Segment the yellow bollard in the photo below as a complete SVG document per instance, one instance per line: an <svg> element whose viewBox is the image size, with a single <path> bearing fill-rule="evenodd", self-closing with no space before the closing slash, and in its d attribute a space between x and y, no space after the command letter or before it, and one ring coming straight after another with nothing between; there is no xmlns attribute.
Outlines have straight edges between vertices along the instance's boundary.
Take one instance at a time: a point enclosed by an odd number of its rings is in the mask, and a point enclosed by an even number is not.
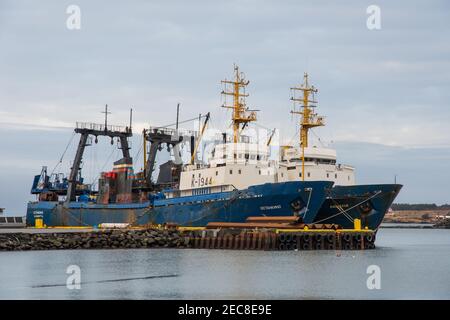
<svg viewBox="0 0 450 320"><path fill-rule="evenodd" d="M35 218L35 228L43 228L43 219L41 218Z"/></svg>
<svg viewBox="0 0 450 320"><path fill-rule="evenodd" d="M354 219L354 229L357 230L361 230L361 220L359 219Z"/></svg>

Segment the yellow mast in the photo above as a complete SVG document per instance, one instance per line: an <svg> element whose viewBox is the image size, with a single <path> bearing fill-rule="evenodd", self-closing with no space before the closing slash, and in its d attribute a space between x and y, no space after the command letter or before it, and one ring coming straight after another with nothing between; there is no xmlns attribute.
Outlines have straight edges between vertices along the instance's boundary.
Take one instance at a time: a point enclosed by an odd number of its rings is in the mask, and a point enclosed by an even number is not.
<svg viewBox="0 0 450 320"><path fill-rule="evenodd" d="M220 81L226 85L228 84L232 85L234 91L227 91L226 88L220 93L224 95L229 95L233 96L233 105L224 105L221 107L232 109L233 111L232 115L233 135L233 139L234 143L239 142L239 137L240 125L243 124L242 128L244 128L249 122L256 121L256 111L249 111L248 107L246 107L245 98L249 96L245 92L245 88L250 82L245 80L243 73L239 73L239 68L235 64L234 69L235 73L235 77L234 81L226 80Z"/></svg>
<svg viewBox="0 0 450 320"><path fill-rule="evenodd" d="M292 87L291 90L293 90L293 95L290 99L295 103L300 103L300 111L292 110L291 113L293 114L297 114L301 115L300 124L300 144L302 151L302 180L305 181L305 175L304 164L305 160L304 155L304 150L308 145L308 132L311 128L325 125L323 117L319 116L315 113L313 109L316 105L310 105L310 103L318 103L315 101L310 99L310 94L314 99L314 94L319 91L313 86L309 86L308 79L308 74L304 72L304 83L297 87ZM295 91L302 91L304 97L296 98L295 96Z"/></svg>

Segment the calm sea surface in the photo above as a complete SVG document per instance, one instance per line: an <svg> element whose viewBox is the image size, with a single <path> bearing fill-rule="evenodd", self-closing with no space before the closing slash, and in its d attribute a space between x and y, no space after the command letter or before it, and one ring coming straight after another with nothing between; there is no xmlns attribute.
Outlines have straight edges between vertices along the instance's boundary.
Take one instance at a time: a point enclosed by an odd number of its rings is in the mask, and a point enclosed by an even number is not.
<svg viewBox="0 0 450 320"><path fill-rule="evenodd" d="M24 252L0 252L0 299L223 299L348 299L450 299L450 230L416 229L380 229L377 238L377 249L365 251L312 251L284 252L166 249L38 251ZM81 290L66 289L67 268L71 265L78 265L81 271ZM381 270L381 290L368 290L366 283L369 276L366 272L369 265L378 265Z"/></svg>

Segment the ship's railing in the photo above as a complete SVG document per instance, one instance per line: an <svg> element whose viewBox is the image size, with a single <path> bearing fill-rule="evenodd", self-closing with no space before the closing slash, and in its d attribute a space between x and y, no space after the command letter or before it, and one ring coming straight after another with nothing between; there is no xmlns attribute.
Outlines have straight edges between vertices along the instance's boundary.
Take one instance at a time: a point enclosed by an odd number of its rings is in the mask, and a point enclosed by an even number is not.
<svg viewBox="0 0 450 320"><path fill-rule="evenodd" d="M148 131L152 133L158 133L167 135L172 136L198 136L198 131L192 130L180 129L176 129L164 127L156 127L152 126L148 128Z"/></svg>
<svg viewBox="0 0 450 320"><path fill-rule="evenodd" d="M224 159L224 162L216 165L215 167L218 167L225 166L228 164L237 164L252 165L256 165L257 167L266 168L274 168L278 166L278 161L276 160L257 160L235 159ZM211 164L197 163L196 164L190 165L186 165L182 167L182 171L192 171L196 170L212 168Z"/></svg>
<svg viewBox="0 0 450 320"><path fill-rule="evenodd" d="M182 166L182 171L189 171L203 169L211 168L212 167L208 164L198 163L194 164L193 164Z"/></svg>
<svg viewBox="0 0 450 320"><path fill-rule="evenodd" d="M127 127L123 126L111 125L107 125L105 130L105 125L103 124L92 123L84 122L76 122L76 128L79 129L86 129L95 131L107 131L114 132L127 133L131 130Z"/></svg>
<svg viewBox="0 0 450 320"><path fill-rule="evenodd" d="M309 123L313 123L324 124L325 122L325 117L323 116L319 116L316 114L311 114L310 116L306 118Z"/></svg>
<svg viewBox="0 0 450 320"><path fill-rule="evenodd" d="M261 143L260 139L261 138L252 136L244 135L240 135L238 141L238 143L252 144L261 144L265 145L266 141L265 141ZM214 138L217 143L234 143L234 138L232 134L230 134L226 135L224 140L223 132L219 134L216 134Z"/></svg>

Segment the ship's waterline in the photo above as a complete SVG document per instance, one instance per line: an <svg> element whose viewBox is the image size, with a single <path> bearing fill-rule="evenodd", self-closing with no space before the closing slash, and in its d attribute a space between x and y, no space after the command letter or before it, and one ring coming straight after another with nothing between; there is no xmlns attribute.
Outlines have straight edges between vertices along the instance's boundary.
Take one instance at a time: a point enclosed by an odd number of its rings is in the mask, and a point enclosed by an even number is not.
<svg viewBox="0 0 450 320"><path fill-rule="evenodd" d="M66 207L59 203L42 202L30 203L28 207L27 221L31 225L35 224L36 215L43 218L44 225L71 226L94 226L104 223L116 223L125 222L141 225L152 223L159 224L170 222L186 226L203 226L210 222L244 222L248 216L263 216L269 209L270 215L279 216L296 215L296 206L304 211L298 212L306 223L312 223L325 198L325 194L332 186L332 182L322 181L312 181L302 182L292 182L267 184L252 186L247 189L228 192L191 197L174 198L154 201L150 207L150 203L128 205L124 204L114 206L108 205L84 204L80 206Z"/></svg>

